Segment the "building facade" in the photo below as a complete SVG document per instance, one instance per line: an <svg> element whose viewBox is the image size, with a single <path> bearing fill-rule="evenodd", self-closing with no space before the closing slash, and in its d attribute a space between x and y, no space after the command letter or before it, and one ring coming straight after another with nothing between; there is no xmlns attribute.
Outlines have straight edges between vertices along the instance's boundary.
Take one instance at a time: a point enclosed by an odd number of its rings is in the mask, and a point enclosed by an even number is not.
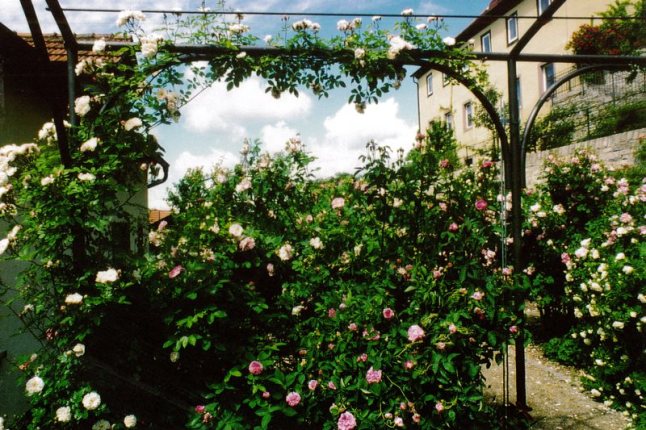
<svg viewBox="0 0 646 430"><path fill-rule="evenodd" d="M442 121L453 130L460 145L460 157L466 160L483 151L489 151L495 144L492 134L488 129L474 125L474 116L478 102L466 87L451 84L441 72L422 68L415 73L418 83L418 102L420 129L425 129L430 120ZM472 50L482 52L509 52L546 8L551 4L552 0L492 0L487 9L456 37L457 44L467 44ZM567 54L566 46L573 33L583 24L596 24L600 22L599 13L606 10L613 0L568 0L539 32L524 49L523 53L548 54ZM555 80L557 76L572 68L572 64L517 62L517 83L521 123L525 122L535 104L543 93ZM507 100L507 63L499 61L483 62L487 70L491 86L502 95L499 110L503 110ZM494 18L501 15L507 18Z"/></svg>

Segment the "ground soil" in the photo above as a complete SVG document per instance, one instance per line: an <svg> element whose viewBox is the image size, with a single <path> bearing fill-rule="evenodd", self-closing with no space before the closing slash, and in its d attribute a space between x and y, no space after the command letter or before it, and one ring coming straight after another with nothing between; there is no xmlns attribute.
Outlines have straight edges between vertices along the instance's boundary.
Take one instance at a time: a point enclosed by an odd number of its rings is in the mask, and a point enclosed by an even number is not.
<svg viewBox="0 0 646 430"><path fill-rule="evenodd" d="M631 422L622 414L607 407L602 403L593 400L580 384L581 371L555 363L545 358L539 347L531 345L525 349L526 393L528 406L533 409L529 412L532 430L623 430L629 428ZM483 371L487 382L486 396L493 402L504 405L503 390L503 365L494 365ZM510 403L516 404L515 380L516 376L514 347L510 347L509 356L510 378Z"/></svg>

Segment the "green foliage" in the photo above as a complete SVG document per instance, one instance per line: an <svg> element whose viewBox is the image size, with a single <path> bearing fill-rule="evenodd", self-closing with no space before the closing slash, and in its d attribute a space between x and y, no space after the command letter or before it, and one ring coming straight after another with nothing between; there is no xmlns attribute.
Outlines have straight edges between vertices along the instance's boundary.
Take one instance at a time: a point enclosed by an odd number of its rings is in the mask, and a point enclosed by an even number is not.
<svg viewBox="0 0 646 430"><path fill-rule="evenodd" d="M23 259L31 264L16 283L19 296L28 305L15 311L44 347L18 364L30 393L31 410L11 428L98 428L104 418L116 429L126 426L125 416L136 413L140 428L179 428L194 405L204 401L207 409L191 417L189 427L246 428L332 426L344 410L353 411L364 429L392 422L381 406L412 421L417 411L425 427L489 426L494 418L483 400L480 364L489 361L507 339L517 310L506 306L500 286L511 282L479 260L483 247L496 248L496 211L474 208L475 200L493 201L494 167L455 174L454 141L440 130L431 131L407 159L371 144L361 176L322 182L311 180L310 159L293 140L286 153L270 159L256 144L248 151L246 163L229 172L191 172L168 198L174 208L173 224L150 233L153 251L147 254L139 240L146 221L145 208L136 205L136 193L145 188L146 175L158 173L155 162L163 151L150 133L153 126L178 120L181 108L204 88L221 79L231 90L253 74L264 78L273 97L308 89L323 98L333 89L346 87L358 111L401 84L412 47L452 51L447 65L466 74L470 86L482 85L484 75L471 66L465 49L445 46L437 30L417 28L411 17L394 26L398 39L375 23L363 27L356 19L328 41L320 36L314 23L304 21L266 43L283 50L284 56L258 55L240 49L260 43L239 17L230 22L221 15L166 16L162 39L142 32L137 12L119 17L137 45L120 49L120 63L78 64L90 83L75 104L79 122L66 130L72 157L72 166L61 166L53 124L45 124L34 144L2 147L0 154L0 212L14 228L1 242L3 259ZM175 43L206 43L220 50L208 59L176 53ZM308 377L336 383L337 390L304 391ZM368 385L364 376L370 365L385 372L382 383ZM426 337L409 343L406 332L411 325L423 327ZM285 395L294 389L303 397L298 409L285 404ZM260 361L266 369L261 375L249 375L249 361ZM381 316L388 305L396 314L390 321ZM343 195L346 205L331 207L330 202ZM354 321L367 336L346 328ZM244 228L244 237L235 236L237 222ZM403 368L405 358L414 361L412 370ZM355 361L364 351L369 361Z"/></svg>
<svg viewBox="0 0 646 430"><path fill-rule="evenodd" d="M530 152L552 149L568 145L572 143L576 124L575 117L578 111L578 107L573 105L555 107L547 114L536 121L529 137L527 147Z"/></svg>
<svg viewBox="0 0 646 430"><path fill-rule="evenodd" d="M645 206L644 181L640 178L634 185L620 175L618 180L609 174L591 153L580 151L568 160L547 159L545 182L526 199L528 217L525 232L525 253L532 256L530 266L535 275L531 287L533 298L539 303L547 331L556 337L545 345L547 354L566 363L581 365L590 376L583 381L594 395L616 408L626 410L635 421L644 420L640 387L644 385L644 330L646 302L643 292L646 250L643 243Z"/></svg>
<svg viewBox="0 0 646 430"><path fill-rule="evenodd" d="M596 115L594 123L594 127L589 138L594 138L606 136L646 127L646 100L637 100L639 101L609 105Z"/></svg>
<svg viewBox="0 0 646 430"><path fill-rule="evenodd" d="M150 255L143 283L154 287L158 299L154 306L173 332L166 345L179 355L178 366L199 369L199 379L210 387L188 428L231 428L276 426L280 428L333 428L342 411L353 413L361 429L392 425L395 417L430 428L493 424L495 413L483 403L480 364L490 360L509 336L509 326L519 323L511 307L499 306L507 300L500 283L511 289L511 283L493 263L497 253L483 260L483 250L497 248L497 217L492 209L475 209L476 200L494 201L496 172L493 164L456 174L455 139L438 123L418 143L406 158L370 142L363 168L354 176L321 181L310 180L309 161L296 139L287 143L287 152L271 158L256 146L249 149L247 167L237 166L232 172L217 168L209 175L196 171L184 178L170 196L176 213L169 225L150 234L157 251ZM424 337L411 343L406 332L415 324L425 331ZM381 382L370 384L365 377L370 368L384 373ZM284 399L292 391L301 396L299 405L291 408ZM263 364L263 371L254 375L248 368L253 360Z"/></svg>

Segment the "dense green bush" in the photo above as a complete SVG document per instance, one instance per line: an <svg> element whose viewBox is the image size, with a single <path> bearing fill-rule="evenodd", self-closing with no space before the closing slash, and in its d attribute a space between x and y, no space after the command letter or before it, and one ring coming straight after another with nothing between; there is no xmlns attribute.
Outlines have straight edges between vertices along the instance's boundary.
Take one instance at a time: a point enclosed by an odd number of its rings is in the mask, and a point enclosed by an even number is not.
<svg viewBox="0 0 646 430"><path fill-rule="evenodd" d="M495 426L495 412L484 403L480 364L488 362L519 326L512 309L504 305L512 282L499 268L498 217L494 207L497 172L492 162L457 174L454 141L439 124L404 158L370 142L362 170L355 177L343 176L336 180L312 181L307 168L310 158L300 150L300 141L290 140L285 153L272 158L252 146L246 170L238 165L231 173L218 169L208 175L195 170L178 185L170 200L175 210L171 224L150 234L158 246L142 278L156 296L155 305L173 332L168 343L178 367L195 368L208 388L189 428L245 428L268 425L284 428L343 428L342 420L356 420L358 428L376 428L404 423L429 428L468 426Z"/></svg>
<svg viewBox="0 0 646 430"><path fill-rule="evenodd" d="M604 400L609 405L624 410L637 421L644 419L643 391L646 384L645 337L643 333L646 320L646 300L644 293L646 250L642 239L646 229L643 223L646 212L646 181L630 184L624 177L614 178L588 151L579 151L570 159L561 161L552 156L547 160L545 181L529 199L529 217L525 236L528 253L533 256L531 266L536 275L532 284L532 294L542 308L545 325L554 338L545 345L547 355L567 363L582 366L590 375L583 381L594 396Z"/></svg>

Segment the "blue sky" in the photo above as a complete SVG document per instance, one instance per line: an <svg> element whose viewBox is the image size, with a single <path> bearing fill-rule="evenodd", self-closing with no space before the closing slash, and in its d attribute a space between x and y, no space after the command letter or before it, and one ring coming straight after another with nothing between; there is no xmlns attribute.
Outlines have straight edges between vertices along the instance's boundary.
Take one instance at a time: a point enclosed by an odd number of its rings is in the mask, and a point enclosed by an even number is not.
<svg viewBox="0 0 646 430"><path fill-rule="evenodd" d="M170 182L150 191L150 207L163 208L166 188L179 179L190 167L203 166L209 169L215 162L230 166L236 162L243 139L261 139L267 151L274 152L282 149L286 139L299 132L306 147L316 155L320 176L328 176L341 171L352 171L358 164L357 158L363 151L366 142L371 139L395 148L410 149L418 126L415 87L413 79L408 76L399 90L384 97L379 104L370 106L363 115L356 113L354 107L346 104L348 93L343 91L333 92L329 98L320 100L304 90L299 98L284 95L278 102L264 93L264 84L260 79L253 78L243 83L240 89L228 93L221 85L214 85L184 108L180 123L155 129L155 133L166 150L166 159L172 164ZM347 19L353 18L353 13L396 14L407 8L412 8L416 14L480 14L490 0L440 0L390 1L305 0L295 1L273 0L229 0L226 5L236 10L255 11L302 12L305 18L308 12L324 12L347 13ZM111 0L60 0L62 7L73 7L129 9L165 9L196 10L202 2L193 0ZM115 14L67 12L67 18L75 33L108 33L117 31ZM2 0L3 6L0 10L0 22L13 30L23 32L29 31L18 0ZM253 33L259 36L275 33L281 24L280 17L250 17L246 19ZM44 32L57 32L57 28L46 9L45 0L33 0ZM446 35L455 36L470 20L445 20L447 26ZM323 19L310 18L320 23L324 31L334 31L337 18ZM155 26L155 17L149 16L145 24L151 28ZM208 0L206 5L214 7L215 0ZM382 26L390 25L385 19Z"/></svg>

